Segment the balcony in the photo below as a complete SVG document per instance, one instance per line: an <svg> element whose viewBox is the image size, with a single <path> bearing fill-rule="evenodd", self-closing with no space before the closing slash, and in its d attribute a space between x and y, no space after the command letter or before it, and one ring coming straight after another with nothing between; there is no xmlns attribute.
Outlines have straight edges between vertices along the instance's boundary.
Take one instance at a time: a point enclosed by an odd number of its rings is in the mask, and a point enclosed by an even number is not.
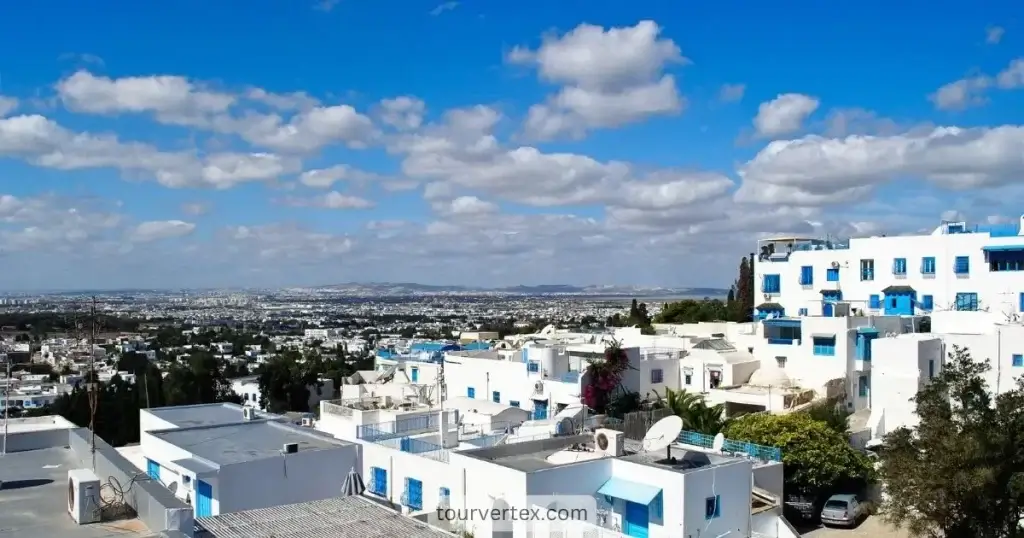
<svg viewBox="0 0 1024 538"><path fill-rule="evenodd" d="M371 424L357 425L357 438L364 441L376 442L439 431L441 421L441 417L440 413L402 418L393 421ZM443 411L449 414L449 424L454 427L456 423L456 413L452 411Z"/></svg>
<svg viewBox="0 0 1024 538"><path fill-rule="evenodd" d="M687 353L683 350L670 348L642 348L640 351L640 356L641 360L668 360L681 359L685 357Z"/></svg>

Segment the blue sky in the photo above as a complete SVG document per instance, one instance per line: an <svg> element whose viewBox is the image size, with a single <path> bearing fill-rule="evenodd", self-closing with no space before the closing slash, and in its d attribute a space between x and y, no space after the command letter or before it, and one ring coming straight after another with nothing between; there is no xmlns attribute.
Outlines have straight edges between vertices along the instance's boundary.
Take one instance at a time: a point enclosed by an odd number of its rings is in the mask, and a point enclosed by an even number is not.
<svg viewBox="0 0 1024 538"><path fill-rule="evenodd" d="M0 19L0 44L9 52L0 62L0 289L318 285L352 281L410 281L447 284L502 285L551 283L727 286L739 261L762 234L858 235L917 232L947 217L997 222L1021 216L1013 204L1024 169L1024 65L1019 11L1009 1L964 10L961 4L863 2L848 8L809 0L762 6L749 2L717 2L695 7L667 1L447 2L341 0L335 3L255 0L242 11L232 2L111 3L109 11L66 0L22 7Z"/></svg>

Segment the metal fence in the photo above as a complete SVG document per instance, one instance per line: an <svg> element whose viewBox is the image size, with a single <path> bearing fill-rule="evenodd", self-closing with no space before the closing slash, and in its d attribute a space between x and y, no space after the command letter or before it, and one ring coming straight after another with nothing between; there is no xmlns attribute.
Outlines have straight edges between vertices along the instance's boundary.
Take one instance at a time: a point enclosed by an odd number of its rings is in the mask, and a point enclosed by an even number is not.
<svg viewBox="0 0 1024 538"><path fill-rule="evenodd" d="M627 439L638 440L643 440L647 432L653 424L673 413L668 409L656 409L644 411L636 411L624 414L623 419L607 418L604 422L603 427L623 432Z"/></svg>
<svg viewBox="0 0 1024 538"><path fill-rule="evenodd" d="M357 425L357 439L373 442L397 438L431 431L440 428L441 413L401 418L393 421L371 424ZM449 414L448 422L453 428L456 424L455 419L456 413L452 411L442 411Z"/></svg>
<svg viewBox="0 0 1024 538"><path fill-rule="evenodd" d="M723 452L744 454L752 458L767 461L782 461L782 456L781 449L747 442L726 439L723 445ZM713 448L714 436L691 431L685 431L680 434L678 439L680 443L705 448Z"/></svg>

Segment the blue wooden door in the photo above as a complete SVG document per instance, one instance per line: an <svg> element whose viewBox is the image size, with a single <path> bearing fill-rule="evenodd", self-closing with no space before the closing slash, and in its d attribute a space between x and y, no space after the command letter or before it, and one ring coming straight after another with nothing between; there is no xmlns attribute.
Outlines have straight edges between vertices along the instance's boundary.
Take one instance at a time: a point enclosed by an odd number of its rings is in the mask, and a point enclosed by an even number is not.
<svg viewBox="0 0 1024 538"><path fill-rule="evenodd" d="M548 402L540 400L534 400L534 405L533 420L546 420L548 415Z"/></svg>
<svg viewBox="0 0 1024 538"><path fill-rule="evenodd" d="M648 538L649 506L631 502L627 502L625 512L623 529L626 535L636 538Z"/></svg>
<svg viewBox="0 0 1024 538"><path fill-rule="evenodd" d="M411 369L411 381L414 383L418 382L418 368L414 367L412 368Z"/></svg>
<svg viewBox="0 0 1024 538"><path fill-rule="evenodd" d="M824 302L822 307L823 317L833 317L833 312L834 308L833 303L829 302Z"/></svg>
<svg viewBox="0 0 1024 538"><path fill-rule="evenodd" d="M160 466L157 462L147 459L147 473L150 478L154 480L160 480Z"/></svg>
<svg viewBox="0 0 1024 538"><path fill-rule="evenodd" d="M196 480L196 500L195 513L196 517L203 517L212 516L212 486L209 484L201 480Z"/></svg>

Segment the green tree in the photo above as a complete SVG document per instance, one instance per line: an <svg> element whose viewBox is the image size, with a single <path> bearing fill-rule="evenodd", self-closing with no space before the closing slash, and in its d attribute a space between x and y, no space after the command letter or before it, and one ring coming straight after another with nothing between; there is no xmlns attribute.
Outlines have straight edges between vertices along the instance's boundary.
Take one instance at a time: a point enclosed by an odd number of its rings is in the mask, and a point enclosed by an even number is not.
<svg viewBox="0 0 1024 538"><path fill-rule="evenodd" d="M732 318L726 303L716 299L706 298L702 300L686 299L664 305L663 309L655 318L656 323L694 323L712 321L725 321Z"/></svg>
<svg viewBox="0 0 1024 538"><path fill-rule="evenodd" d="M762 445L779 447L782 452L786 493L818 497L838 492L858 492L873 479L873 465L866 455L852 447L845 436L836 431L824 422L817 420L805 413L796 413L777 415L759 413L741 416L730 422L725 429L725 436L733 440L750 442Z"/></svg>
<svg viewBox="0 0 1024 538"><path fill-rule="evenodd" d="M993 397L984 379L989 363L974 362L967 349L955 346L940 374L914 397L919 424L913 428L900 428L886 435L880 457L880 475L888 494L885 517L894 524L906 528L914 536L932 538L1007 538L1024 536L1021 524L1024 510L1024 380L1018 379L1016 388Z"/></svg>
<svg viewBox="0 0 1024 538"><path fill-rule="evenodd" d="M702 395L688 392L684 390L674 390L666 387L664 397L654 393L660 398L655 406L667 408L675 415L683 419L684 429L710 435L714 435L723 431L728 422L724 417L724 407L720 405L708 406Z"/></svg>
<svg viewBox="0 0 1024 538"><path fill-rule="evenodd" d="M318 353L303 360L301 352L291 350L283 353L261 366L258 371L258 383L260 391L260 406L272 413L278 413L290 411L309 412L309 386L319 390L322 384L318 379L325 370L325 366Z"/></svg>

